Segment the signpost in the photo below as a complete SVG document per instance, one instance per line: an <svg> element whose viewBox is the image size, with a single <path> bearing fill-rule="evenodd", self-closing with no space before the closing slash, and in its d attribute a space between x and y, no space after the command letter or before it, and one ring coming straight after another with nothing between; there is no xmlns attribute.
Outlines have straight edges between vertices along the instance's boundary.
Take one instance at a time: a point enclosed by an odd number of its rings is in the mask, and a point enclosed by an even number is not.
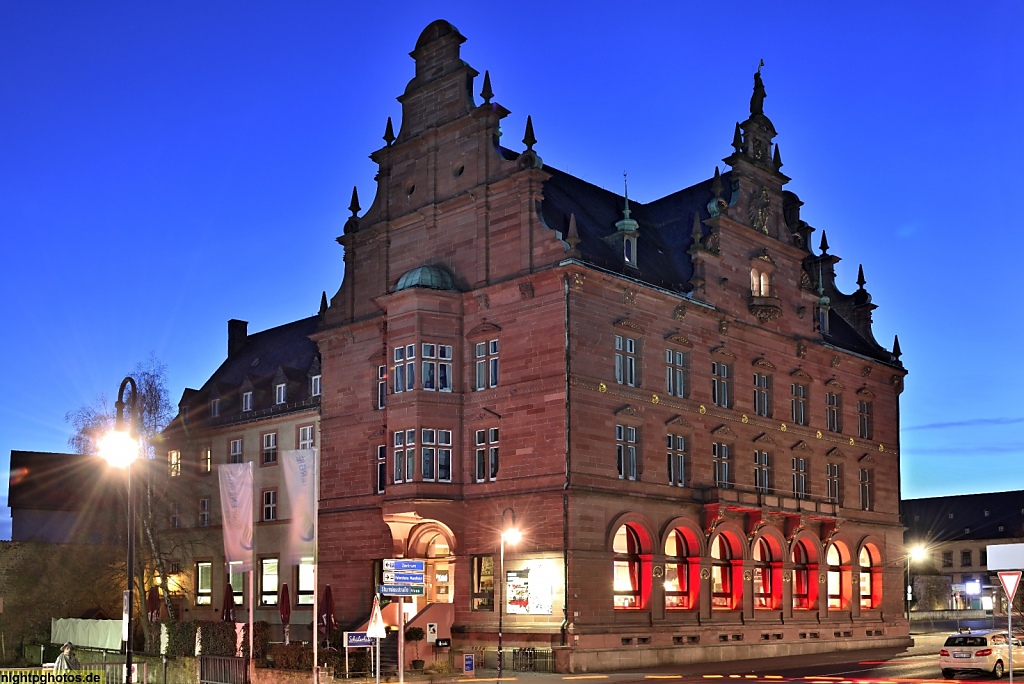
<svg viewBox="0 0 1024 684"><path fill-rule="evenodd" d="M382 583L378 588L379 594L387 596L423 596L425 592L425 561L414 559L383 559ZM398 677L399 684L404 684L404 612L401 600L398 607Z"/></svg>
<svg viewBox="0 0 1024 684"><path fill-rule="evenodd" d="M1022 572L1018 570L1014 571L1002 571L998 572L999 579L1007 596L1008 602L1007 616L1008 618L1008 632L1009 646L1008 651L1009 669L1009 682L1012 684L1013 680L1013 661L1012 656L1014 645L1014 637L1012 629L1012 617L1014 596L1020 582Z"/></svg>

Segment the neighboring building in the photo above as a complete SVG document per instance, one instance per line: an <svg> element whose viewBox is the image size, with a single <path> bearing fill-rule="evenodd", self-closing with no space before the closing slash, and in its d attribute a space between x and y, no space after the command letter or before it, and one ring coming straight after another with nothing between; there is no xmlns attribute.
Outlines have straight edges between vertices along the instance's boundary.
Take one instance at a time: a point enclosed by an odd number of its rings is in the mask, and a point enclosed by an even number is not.
<svg viewBox="0 0 1024 684"><path fill-rule="evenodd" d="M529 118L521 152L501 145L501 122L510 112L494 101L489 74L474 100L475 70L460 59L461 34L446 21L428 25L414 48L415 75L401 96L402 120L397 135L389 119L382 147L370 156L378 165L376 198L363 216L355 193L343 237L345 276L315 336L322 357L325 394L321 408L320 582L333 585L343 626L366 619L385 557L424 558L427 569L425 594L406 606L413 614L440 602L453 617L453 648L487 647L491 664L502 610L505 648L551 647L562 671L908 644L902 586L902 529L899 516L899 398L905 374L898 349L879 346L871 332L872 303L861 271L853 294L841 293L823 232L818 255L811 248L812 227L800 218L801 199L787 189L774 127L762 110L766 92L757 73L748 118L736 126L726 172L644 205L541 163ZM505 549L503 578L498 537L514 523L524 540Z"/></svg>
<svg viewBox="0 0 1024 684"><path fill-rule="evenodd" d="M956 610L994 608L999 612L1005 612L1006 605L1005 596L996 572L987 569L987 545L1024 543L1024 490L902 500L906 548L923 547L926 557L911 564L911 575L915 598L911 610Z"/></svg>
<svg viewBox="0 0 1024 684"><path fill-rule="evenodd" d="M201 544L179 545L172 561L179 573L175 585L181 614L190 619L218 619L229 579L234 593L237 621L247 621L249 597L246 575L225 568L217 468L220 464L254 462L255 619L272 623L271 639L281 640L278 599L280 585L287 582L292 603L292 638L309 640L308 625L312 623L312 559L297 566L285 566L280 556L288 522L288 501L278 457L281 451L318 446L321 391L318 351L308 336L316 331L318 318L314 316L249 335L246 321L228 321L228 357L199 390L186 389L179 404L179 413L162 435L162 449L168 477L188 480L187 495L169 503L166 521L167 530L182 529L182 538L204 540Z"/></svg>

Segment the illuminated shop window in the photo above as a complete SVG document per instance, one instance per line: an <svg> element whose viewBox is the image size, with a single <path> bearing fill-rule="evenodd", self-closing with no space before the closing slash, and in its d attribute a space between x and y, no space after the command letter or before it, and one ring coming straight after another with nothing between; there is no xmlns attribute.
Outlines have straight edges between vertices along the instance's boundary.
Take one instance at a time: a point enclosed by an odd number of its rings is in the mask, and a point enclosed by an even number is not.
<svg viewBox="0 0 1024 684"><path fill-rule="evenodd" d="M695 536L688 541L685 531L676 528L670 533L665 545L666 564L665 569L665 607L671 609L690 609L696 607L696 593L691 587L691 565L695 573L698 562L697 556L699 552Z"/></svg>
<svg viewBox="0 0 1024 684"><path fill-rule="evenodd" d="M622 525L615 534L613 543L614 561L614 581L613 585L615 609L641 609L641 562L639 554L641 548L640 537L634 528L629 525Z"/></svg>
<svg viewBox="0 0 1024 684"><path fill-rule="evenodd" d="M711 546L712 566L711 570L712 594L712 608L717 609L734 609L738 602L739 591L734 591L732 560L736 555L733 545L724 534L719 534L713 541Z"/></svg>

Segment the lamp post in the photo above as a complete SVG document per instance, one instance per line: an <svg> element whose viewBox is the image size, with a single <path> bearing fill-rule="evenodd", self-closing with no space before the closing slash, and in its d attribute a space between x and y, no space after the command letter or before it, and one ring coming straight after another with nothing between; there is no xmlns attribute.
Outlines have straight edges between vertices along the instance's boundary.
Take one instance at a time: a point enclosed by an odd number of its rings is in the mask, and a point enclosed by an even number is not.
<svg viewBox="0 0 1024 684"><path fill-rule="evenodd" d="M127 589L125 593L125 622L126 626L125 645L125 684L131 684L133 652L132 643L132 629L135 537L135 513L131 485L131 464L139 456L139 444L134 435L137 431L137 386L133 378L127 376L121 383L116 404L115 428L104 436L100 445L100 453L110 466L126 469L128 514L127 521ZM126 389L130 389L128 404L129 414L126 422L124 394Z"/></svg>
<svg viewBox="0 0 1024 684"><path fill-rule="evenodd" d="M926 555L926 549L920 545L915 545L906 550L906 581L905 604L905 614L909 624L910 618L910 602L912 597L911 564L912 561L921 561Z"/></svg>
<svg viewBox="0 0 1024 684"><path fill-rule="evenodd" d="M505 602L504 598L505 590L504 556L506 543L514 546L521 540L522 534L516 526L515 511L511 508L505 508L502 513L502 531L500 537L499 572L498 640L497 667L497 680L500 681L502 677L503 661L503 615L505 608ZM505 513L511 513L511 526L506 525L505 518Z"/></svg>

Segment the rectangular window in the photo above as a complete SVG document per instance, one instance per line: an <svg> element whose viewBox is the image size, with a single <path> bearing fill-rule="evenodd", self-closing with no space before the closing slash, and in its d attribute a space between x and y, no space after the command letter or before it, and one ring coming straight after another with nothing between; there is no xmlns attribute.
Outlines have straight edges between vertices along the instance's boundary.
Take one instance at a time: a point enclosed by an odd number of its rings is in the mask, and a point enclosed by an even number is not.
<svg viewBox="0 0 1024 684"><path fill-rule="evenodd" d="M198 469L201 474L208 474L212 472L212 452L210 446L204 446L199 449L198 456Z"/></svg>
<svg viewBox="0 0 1024 684"><path fill-rule="evenodd" d="M617 466L619 479L637 480L637 428L630 426L616 425L615 429Z"/></svg>
<svg viewBox="0 0 1024 684"><path fill-rule="evenodd" d="M666 349L665 360L666 358L666 391L668 395L679 397L688 397L688 354L670 349Z"/></svg>
<svg viewBox="0 0 1024 684"><path fill-rule="evenodd" d="M298 449L312 449L315 445L314 430L314 426L310 425L308 426L301 426L298 430Z"/></svg>
<svg viewBox="0 0 1024 684"><path fill-rule="evenodd" d="M498 355L499 345L498 339L476 343L474 347L475 369L475 375L474 386L475 390L481 390L496 387L498 383L499 359Z"/></svg>
<svg viewBox="0 0 1024 684"><path fill-rule="evenodd" d="M858 419L858 437L865 439L873 439L873 411L872 402L868 401L857 401Z"/></svg>
<svg viewBox="0 0 1024 684"><path fill-rule="evenodd" d="M386 408L387 384L387 365L378 365L377 391L375 408L379 410Z"/></svg>
<svg viewBox="0 0 1024 684"><path fill-rule="evenodd" d="M807 426L806 404L807 398L807 386L800 384L791 384L791 416L792 422L796 425Z"/></svg>
<svg viewBox="0 0 1024 684"><path fill-rule="evenodd" d="M472 610L479 611L493 611L495 607L495 569L493 556L472 556Z"/></svg>
<svg viewBox="0 0 1024 684"><path fill-rule="evenodd" d="M275 403L279 405L286 403L286 383L280 383L275 386Z"/></svg>
<svg viewBox="0 0 1024 684"><path fill-rule="evenodd" d="M636 386L636 351L637 343L636 339L622 336L617 334L614 339L615 345L615 379L618 384L624 384L630 386Z"/></svg>
<svg viewBox="0 0 1024 684"><path fill-rule="evenodd" d="M177 529L181 527L180 508L180 503L174 502L169 505L169 524L172 529Z"/></svg>
<svg viewBox="0 0 1024 684"><path fill-rule="evenodd" d="M829 501L841 504L841 474L839 464L833 463L827 463L826 467L827 497Z"/></svg>
<svg viewBox="0 0 1024 684"><path fill-rule="evenodd" d="M712 400L714 405L721 407L728 408L731 406L730 394L730 368L728 364L716 362L712 362Z"/></svg>
<svg viewBox="0 0 1024 684"><path fill-rule="evenodd" d="M229 463L237 464L243 462L243 439L231 439L229 445Z"/></svg>
<svg viewBox="0 0 1024 684"><path fill-rule="evenodd" d="M376 494L383 494L386 488L387 468L387 449L385 445L378 445L377 449L376 464Z"/></svg>
<svg viewBox="0 0 1024 684"><path fill-rule="evenodd" d="M229 572L231 588L236 606L243 605L245 593L245 577L247 573L240 570L241 561L234 561L229 563Z"/></svg>
<svg viewBox="0 0 1024 684"><path fill-rule="evenodd" d="M420 346L423 359L422 368L422 377L423 389L433 391L443 391L448 392L452 391L452 346L425 343Z"/></svg>
<svg viewBox="0 0 1024 684"><path fill-rule="evenodd" d="M973 555L971 550L961 550L961 559L960 563L961 567L972 567L973 563Z"/></svg>
<svg viewBox="0 0 1024 684"><path fill-rule="evenodd" d="M475 478L477 482L494 481L498 473L499 461L499 429L496 427L485 430L477 430L475 434Z"/></svg>
<svg viewBox="0 0 1024 684"><path fill-rule="evenodd" d="M859 469L859 476L860 506L862 510L873 510L873 504L871 488L871 470L867 469Z"/></svg>
<svg viewBox="0 0 1024 684"><path fill-rule="evenodd" d="M199 508L198 527L210 527L211 498L201 498L199 501Z"/></svg>
<svg viewBox="0 0 1024 684"><path fill-rule="evenodd" d="M297 605L307 605L312 606L314 601L314 569L312 557L302 557L297 569L296 597Z"/></svg>
<svg viewBox="0 0 1024 684"><path fill-rule="evenodd" d="M181 474L181 453L177 450L172 450L168 452L168 468L170 477L179 477Z"/></svg>
<svg viewBox="0 0 1024 684"><path fill-rule="evenodd" d="M771 493L771 457L768 451L754 450L754 461L755 465L754 472L754 485L756 490L761 493Z"/></svg>
<svg viewBox="0 0 1024 684"><path fill-rule="evenodd" d="M394 366L394 383L393 392L398 393L413 390L415 387L416 371L416 345L410 344L394 348L393 352Z"/></svg>
<svg viewBox="0 0 1024 684"><path fill-rule="evenodd" d="M393 435L393 443L395 447L394 456L394 483L412 482L415 474L416 442L416 430L410 429L402 431L396 431Z"/></svg>
<svg viewBox="0 0 1024 684"><path fill-rule="evenodd" d="M210 409L211 417L218 417L220 414L220 398L216 398L211 400L210 405Z"/></svg>
<svg viewBox="0 0 1024 684"><path fill-rule="evenodd" d="M263 492L262 517L262 521L273 521L277 519L276 513L277 501L277 490L266 490Z"/></svg>
<svg viewBox="0 0 1024 684"><path fill-rule="evenodd" d="M321 396L321 383L322 377L319 373L310 377L310 396L312 397Z"/></svg>
<svg viewBox="0 0 1024 684"><path fill-rule="evenodd" d="M792 493L795 498L802 499L807 498L807 464L806 459L802 458L792 457Z"/></svg>
<svg viewBox="0 0 1024 684"><path fill-rule="evenodd" d="M942 567L947 568L953 567L953 555L952 551L942 551Z"/></svg>
<svg viewBox="0 0 1024 684"><path fill-rule="evenodd" d="M452 431L448 430L438 430L437 434L438 448L437 453L438 481L443 482L451 482L452 476Z"/></svg>
<svg viewBox="0 0 1024 684"><path fill-rule="evenodd" d="M279 574L278 562L278 558L265 558L260 560L260 603L263 605L277 605L279 588L278 581Z"/></svg>
<svg viewBox="0 0 1024 684"><path fill-rule="evenodd" d="M834 432L842 432L841 417L841 395L831 392L827 392L825 396L826 398L826 426L829 431Z"/></svg>
<svg viewBox="0 0 1024 684"><path fill-rule="evenodd" d="M423 481L434 481L436 478L436 430L430 429L421 429L421 475Z"/></svg>
<svg viewBox="0 0 1024 684"><path fill-rule="evenodd" d="M198 562L196 565L196 606L207 606L212 604L212 562Z"/></svg>
<svg viewBox="0 0 1024 684"><path fill-rule="evenodd" d="M272 464L277 462L277 432L262 434L262 460L263 464Z"/></svg>
<svg viewBox="0 0 1024 684"><path fill-rule="evenodd" d="M982 547L979 551L979 565L983 567L987 566L987 549Z"/></svg>
<svg viewBox="0 0 1024 684"><path fill-rule="evenodd" d="M253 411L253 395L252 391L247 391L242 393L242 411L244 412Z"/></svg>
<svg viewBox="0 0 1024 684"><path fill-rule="evenodd" d="M728 444L720 443L712 443L712 451L714 486L721 488L727 488L731 487L730 470L729 466L730 454L730 449Z"/></svg>
<svg viewBox="0 0 1024 684"><path fill-rule="evenodd" d="M667 463L669 484L673 486L686 486L686 436L676 435L669 433L666 438L667 458Z"/></svg>
<svg viewBox="0 0 1024 684"><path fill-rule="evenodd" d="M755 415L766 417L771 417L772 413L771 408L771 376L766 374L758 373L754 373L754 385L753 406Z"/></svg>

